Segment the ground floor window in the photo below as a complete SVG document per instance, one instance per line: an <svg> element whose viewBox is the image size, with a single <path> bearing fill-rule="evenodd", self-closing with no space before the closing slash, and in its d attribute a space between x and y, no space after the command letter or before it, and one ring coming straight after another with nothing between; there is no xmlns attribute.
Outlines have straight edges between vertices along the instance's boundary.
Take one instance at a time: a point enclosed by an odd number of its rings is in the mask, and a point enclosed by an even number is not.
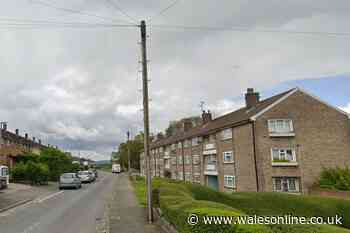
<svg viewBox="0 0 350 233"><path fill-rule="evenodd" d="M273 190L277 192L299 192L299 180L301 180L297 177L274 177L273 180Z"/></svg>
<svg viewBox="0 0 350 233"><path fill-rule="evenodd" d="M228 188L234 188L235 186L235 177L231 175L225 175L224 178L224 186Z"/></svg>

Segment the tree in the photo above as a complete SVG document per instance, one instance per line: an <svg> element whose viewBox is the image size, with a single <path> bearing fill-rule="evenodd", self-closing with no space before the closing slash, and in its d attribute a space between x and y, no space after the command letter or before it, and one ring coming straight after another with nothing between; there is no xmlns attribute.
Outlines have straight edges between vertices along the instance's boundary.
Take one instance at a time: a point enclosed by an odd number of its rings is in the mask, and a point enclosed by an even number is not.
<svg viewBox="0 0 350 233"><path fill-rule="evenodd" d="M117 157L119 158L119 162L123 168L129 167L128 166L128 145L130 149L130 167L136 169L140 169L140 154L143 149L143 134L141 133L133 137L135 138L128 141L130 142L122 143L120 144L118 148Z"/></svg>

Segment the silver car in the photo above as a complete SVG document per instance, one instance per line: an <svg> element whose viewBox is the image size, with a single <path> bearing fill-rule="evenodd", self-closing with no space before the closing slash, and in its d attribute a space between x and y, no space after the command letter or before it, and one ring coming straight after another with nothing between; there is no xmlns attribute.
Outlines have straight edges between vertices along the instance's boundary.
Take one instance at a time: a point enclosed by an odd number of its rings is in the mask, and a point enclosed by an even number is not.
<svg viewBox="0 0 350 233"><path fill-rule="evenodd" d="M78 177L79 177L82 183L90 183L94 181L92 176L91 175L89 171L79 171L78 173Z"/></svg>
<svg viewBox="0 0 350 233"><path fill-rule="evenodd" d="M60 176L59 185L59 189L68 188L73 188L80 189L82 186L81 181L77 174L75 173L65 173Z"/></svg>

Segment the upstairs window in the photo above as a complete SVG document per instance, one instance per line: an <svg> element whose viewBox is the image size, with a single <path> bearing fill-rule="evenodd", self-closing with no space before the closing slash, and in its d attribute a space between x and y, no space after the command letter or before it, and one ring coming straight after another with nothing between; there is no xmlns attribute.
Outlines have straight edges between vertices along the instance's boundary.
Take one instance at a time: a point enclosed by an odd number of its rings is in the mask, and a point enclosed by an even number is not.
<svg viewBox="0 0 350 233"><path fill-rule="evenodd" d="M184 160L185 164L189 165L187 164L191 164L191 160L190 156L184 156L185 162Z"/></svg>
<svg viewBox="0 0 350 233"><path fill-rule="evenodd" d="M189 140L185 140L184 143L184 148L186 148L190 147L191 141Z"/></svg>
<svg viewBox="0 0 350 233"><path fill-rule="evenodd" d="M230 127L229 129L225 129L221 131L221 139L224 140L231 139L232 137L232 130Z"/></svg>
<svg viewBox="0 0 350 233"><path fill-rule="evenodd" d="M198 155L193 155L193 164L198 165L196 164L200 164L200 156Z"/></svg>
<svg viewBox="0 0 350 233"><path fill-rule="evenodd" d="M296 162L296 156L295 149L289 148L273 148L272 151L272 161L275 162Z"/></svg>
<svg viewBox="0 0 350 233"><path fill-rule="evenodd" d="M268 120L268 125L269 133L276 134L286 134L293 133L294 131L293 127L293 123L291 119L274 119L272 120Z"/></svg>
<svg viewBox="0 0 350 233"><path fill-rule="evenodd" d="M232 163L234 162L233 153L232 151L227 151L223 152L223 162L226 163Z"/></svg>
<svg viewBox="0 0 350 233"><path fill-rule="evenodd" d="M192 146L197 146L199 143L198 137L194 137L196 138L192 138L191 142L192 140Z"/></svg>

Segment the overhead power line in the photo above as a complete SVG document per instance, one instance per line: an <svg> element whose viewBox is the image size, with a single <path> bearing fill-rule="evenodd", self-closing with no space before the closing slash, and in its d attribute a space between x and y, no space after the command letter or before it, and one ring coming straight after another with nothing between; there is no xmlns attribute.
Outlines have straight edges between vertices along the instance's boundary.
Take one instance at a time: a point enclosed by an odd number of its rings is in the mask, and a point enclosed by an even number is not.
<svg viewBox="0 0 350 233"><path fill-rule="evenodd" d="M175 30L173 29L181 30L202 31L233 31L242 32L263 33L271 33L292 34L317 35L326 36L350 36L350 32L340 32L318 31L300 31L288 30L266 29L255 29L240 27L225 27L203 26L197 26L175 25L158 25L154 24L156 25L149 25L152 27L157 29L168 30Z"/></svg>
<svg viewBox="0 0 350 233"><path fill-rule="evenodd" d="M126 17L130 19L131 21L132 22L137 24L138 23L138 19L137 21L134 17L131 16L117 4L116 3L115 1L117 0L112 1L114 0L105 0L109 5L113 7L113 9L114 9L122 14Z"/></svg>
<svg viewBox="0 0 350 233"><path fill-rule="evenodd" d="M174 1L166 7L164 8L160 11L151 17L150 16L149 21L152 20L152 19L157 17L163 14L170 9L176 5L180 0L176 0Z"/></svg>
<svg viewBox="0 0 350 233"><path fill-rule="evenodd" d="M81 15L98 18L104 20L106 20L110 22L117 21L122 21L126 22L123 20L117 20L113 18L102 16L90 13L85 12L78 10L71 9L69 8L59 7L55 5L45 1L37 0L30 0L30 2L34 4L38 4L46 7L51 8L58 10Z"/></svg>

